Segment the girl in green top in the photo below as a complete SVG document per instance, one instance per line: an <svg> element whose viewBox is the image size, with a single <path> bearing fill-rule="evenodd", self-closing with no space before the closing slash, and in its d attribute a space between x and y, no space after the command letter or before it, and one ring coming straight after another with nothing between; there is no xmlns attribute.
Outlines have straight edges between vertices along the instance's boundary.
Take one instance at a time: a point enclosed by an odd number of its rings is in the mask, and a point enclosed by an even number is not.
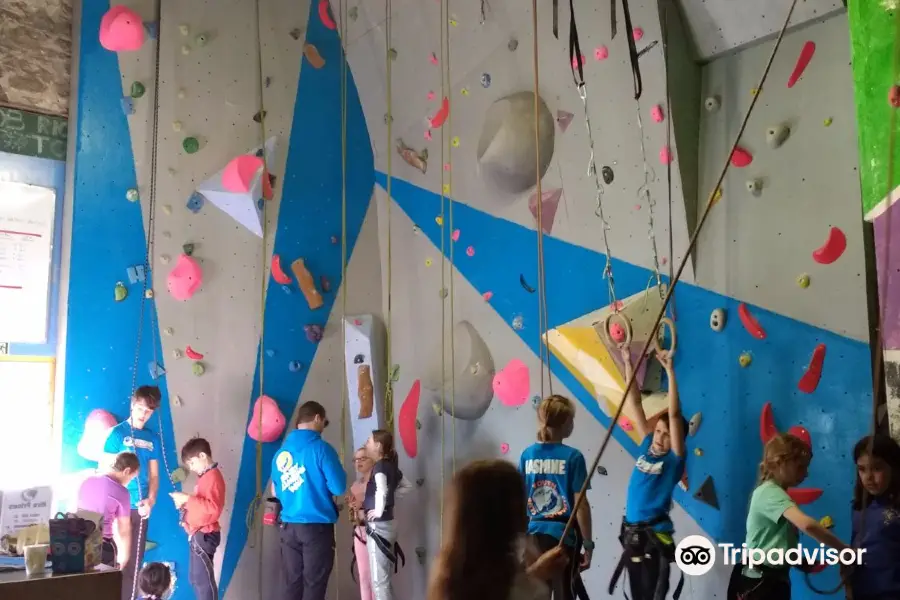
<svg viewBox="0 0 900 600"><path fill-rule="evenodd" d="M848 547L814 519L801 511L787 493L786 489L799 485L807 476L809 464L812 456L810 448L800 439L788 434L779 434L766 443L760 468L759 482L752 495L746 525L746 548L766 551L780 549L783 553L798 546L798 530L827 546L842 550ZM791 585L789 575L789 565L761 565L753 568L739 564L734 569L728 589L727 600L791 600Z"/></svg>

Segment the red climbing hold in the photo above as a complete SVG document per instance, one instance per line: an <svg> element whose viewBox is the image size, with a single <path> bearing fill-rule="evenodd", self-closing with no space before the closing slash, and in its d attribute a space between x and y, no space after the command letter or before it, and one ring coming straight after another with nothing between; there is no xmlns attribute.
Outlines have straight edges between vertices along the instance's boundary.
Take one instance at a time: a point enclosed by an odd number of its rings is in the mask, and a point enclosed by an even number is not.
<svg viewBox="0 0 900 600"><path fill-rule="evenodd" d="M831 227L828 238L822 246L813 252L813 259L820 264L831 264L838 260L845 250L847 243L844 233L838 227Z"/></svg>
<svg viewBox="0 0 900 600"><path fill-rule="evenodd" d="M778 431L775 425L771 402L767 402L763 407L760 418L760 435L762 443L765 444L778 434Z"/></svg>
<svg viewBox="0 0 900 600"><path fill-rule="evenodd" d="M788 88L792 88L800 78L811 60L814 54L816 47L815 43L811 41L807 41L804 45L798 58L794 69L788 81L787 86Z"/></svg>
<svg viewBox="0 0 900 600"><path fill-rule="evenodd" d="M798 384L798 388L803 392L808 394L814 392L820 380L826 351L826 346L820 343L815 349L805 373L801 378Z"/></svg>
<svg viewBox="0 0 900 600"><path fill-rule="evenodd" d="M811 448L811 437L809 431L805 427L798 425L794 425L788 430L788 434L798 438Z"/></svg>
<svg viewBox="0 0 900 600"><path fill-rule="evenodd" d="M450 107L448 98L444 96L441 107L431 120L430 123L431 128L436 129L441 127L449 116Z"/></svg>
<svg viewBox="0 0 900 600"><path fill-rule="evenodd" d="M193 350L189 344L185 349L185 355L189 358L193 360L200 360L204 358L204 355Z"/></svg>
<svg viewBox="0 0 900 600"><path fill-rule="evenodd" d="M745 149L741 147L736 147L731 157L731 164L736 167L740 168L745 167L751 164L753 159L752 155Z"/></svg>
<svg viewBox="0 0 900 600"><path fill-rule="evenodd" d="M320 0L318 4L318 11L320 19L325 27L331 30L336 30L336 23L332 18L329 11L329 4L328 0Z"/></svg>
<svg viewBox="0 0 900 600"><path fill-rule="evenodd" d="M420 397L421 385L420 380L415 380L400 410L398 417L398 429L402 444L407 454L410 458L416 458L418 447L417 440L417 416Z"/></svg>
<svg viewBox="0 0 900 600"><path fill-rule="evenodd" d="M889 91L888 97L890 105L894 108L900 108L900 85L892 85Z"/></svg>
<svg viewBox="0 0 900 600"><path fill-rule="evenodd" d="M768 336L765 331L749 311L748 307L744 303L740 303L738 311L740 320L746 331L754 337L758 339L764 339Z"/></svg>
<svg viewBox="0 0 900 600"><path fill-rule="evenodd" d="M823 493L823 489L813 488L791 488L786 490L788 495L796 504L801 505L809 504L817 500Z"/></svg>
<svg viewBox="0 0 900 600"><path fill-rule="evenodd" d="M805 572L813 574L819 573L825 569L827 565L824 563L815 563L805 567Z"/></svg>
<svg viewBox="0 0 900 600"><path fill-rule="evenodd" d="M281 265L279 254L274 254L271 263L271 270L273 279L279 284L284 285L290 284L292 280L291 280L290 276L285 273Z"/></svg>

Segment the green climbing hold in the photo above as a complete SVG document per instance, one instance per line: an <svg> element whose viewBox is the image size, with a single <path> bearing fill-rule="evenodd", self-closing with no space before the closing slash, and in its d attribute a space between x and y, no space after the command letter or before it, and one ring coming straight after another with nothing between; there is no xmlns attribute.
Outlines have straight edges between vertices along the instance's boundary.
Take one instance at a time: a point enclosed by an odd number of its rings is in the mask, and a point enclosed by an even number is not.
<svg viewBox="0 0 900 600"><path fill-rule="evenodd" d="M194 251L194 244L192 243L187 243L183 245L183 253L187 256L192 256L192 255Z"/></svg>
<svg viewBox="0 0 900 600"><path fill-rule="evenodd" d="M200 146L199 141L194 137L190 136L185 138L182 145L186 153L191 154L195 153L199 150Z"/></svg>
<svg viewBox="0 0 900 600"><path fill-rule="evenodd" d="M394 364L391 368L390 373L390 381L395 383L395 382L399 381L400 367L398 364Z"/></svg>
<svg viewBox="0 0 900 600"><path fill-rule="evenodd" d="M131 84L130 96L135 99L140 98L145 95L146 88L140 81L136 81Z"/></svg>
<svg viewBox="0 0 900 600"><path fill-rule="evenodd" d="M132 188L126 191L126 199L130 202L137 202L139 199L139 193L136 188Z"/></svg>
<svg viewBox="0 0 900 600"><path fill-rule="evenodd" d="M390 48L389 53L389 57L391 61L396 61L398 57L398 53L396 49L392 48Z"/></svg>
<svg viewBox="0 0 900 600"><path fill-rule="evenodd" d="M145 546L145 550L150 550L154 549L158 547L158 543L155 542L150 540L147 540Z"/></svg>
<svg viewBox="0 0 900 600"><path fill-rule="evenodd" d="M356 21L358 17L358 7L351 7L348 11L348 16L350 17L351 21Z"/></svg>
<svg viewBox="0 0 900 600"><path fill-rule="evenodd" d="M184 482L187 478L187 473L183 467L177 467L172 473L170 477L173 484L180 483Z"/></svg>
<svg viewBox="0 0 900 600"><path fill-rule="evenodd" d="M194 362L192 366L192 373L196 376L202 376L205 372L205 366L200 362Z"/></svg>
<svg viewBox="0 0 900 600"><path fill-rule="evenodd" d="M122 282L117 282L115 286L114 295L116 303L125 300L128 294L127 289Z"/></svg>

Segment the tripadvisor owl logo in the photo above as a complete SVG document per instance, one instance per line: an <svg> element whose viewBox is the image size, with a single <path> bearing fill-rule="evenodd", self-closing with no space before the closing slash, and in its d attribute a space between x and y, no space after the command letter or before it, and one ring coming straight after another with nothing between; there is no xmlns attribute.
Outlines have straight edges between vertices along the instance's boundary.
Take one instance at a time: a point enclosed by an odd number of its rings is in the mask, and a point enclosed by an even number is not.
<svg viewBox="0 0 900 600"><path fill-rule="evenodd" d="M715 562L716 548L706 537L698 535L690 535L681 540L676 547L675 556L675 562L684 573L691 576L697 576L705 574L711 570Z"/></svg>

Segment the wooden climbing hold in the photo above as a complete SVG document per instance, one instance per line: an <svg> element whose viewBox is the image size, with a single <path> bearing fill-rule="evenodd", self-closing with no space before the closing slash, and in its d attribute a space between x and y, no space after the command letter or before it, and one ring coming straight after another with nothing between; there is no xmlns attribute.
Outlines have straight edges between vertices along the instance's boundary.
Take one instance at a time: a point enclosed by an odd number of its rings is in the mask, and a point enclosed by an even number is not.
<svg viewBox="0 0 900 600"><path fill-rule="evenodd" d="M366 419L372 416L374 408L374 388L371 376L371 370L369 365L362 364L358 366L357 372L358 374L358 387L357 391L360 408L358 415L358 419Z"/></svg>
<svg viewBox="0 0 900 600"><path fill-rule="evenodd" d="M311 310L315 310L324 306L324 301L321 294L316 287L314 279L305 265L304 259L297 259L291 265L291 269L297 281L298 285L303 293Z"/></svg>
<svg viewBox="0 0 900 600"><path fill-rule="evenodd" d="M326 62L324 58L320 54L317 48L312 44L306 43L304 47L304 56L311 66L315 69L320 69L325 66Z"/></svg>
<svg viewBox="0 0 900 600"><path fill-rule="evenodd" d="M409 165L419 170L424 174L427 172L427 167L428 153L427 149L423 149L421 152L417 152L412 148L408 146L400 139L398 139L396 148L402 159Z"/></svg>

